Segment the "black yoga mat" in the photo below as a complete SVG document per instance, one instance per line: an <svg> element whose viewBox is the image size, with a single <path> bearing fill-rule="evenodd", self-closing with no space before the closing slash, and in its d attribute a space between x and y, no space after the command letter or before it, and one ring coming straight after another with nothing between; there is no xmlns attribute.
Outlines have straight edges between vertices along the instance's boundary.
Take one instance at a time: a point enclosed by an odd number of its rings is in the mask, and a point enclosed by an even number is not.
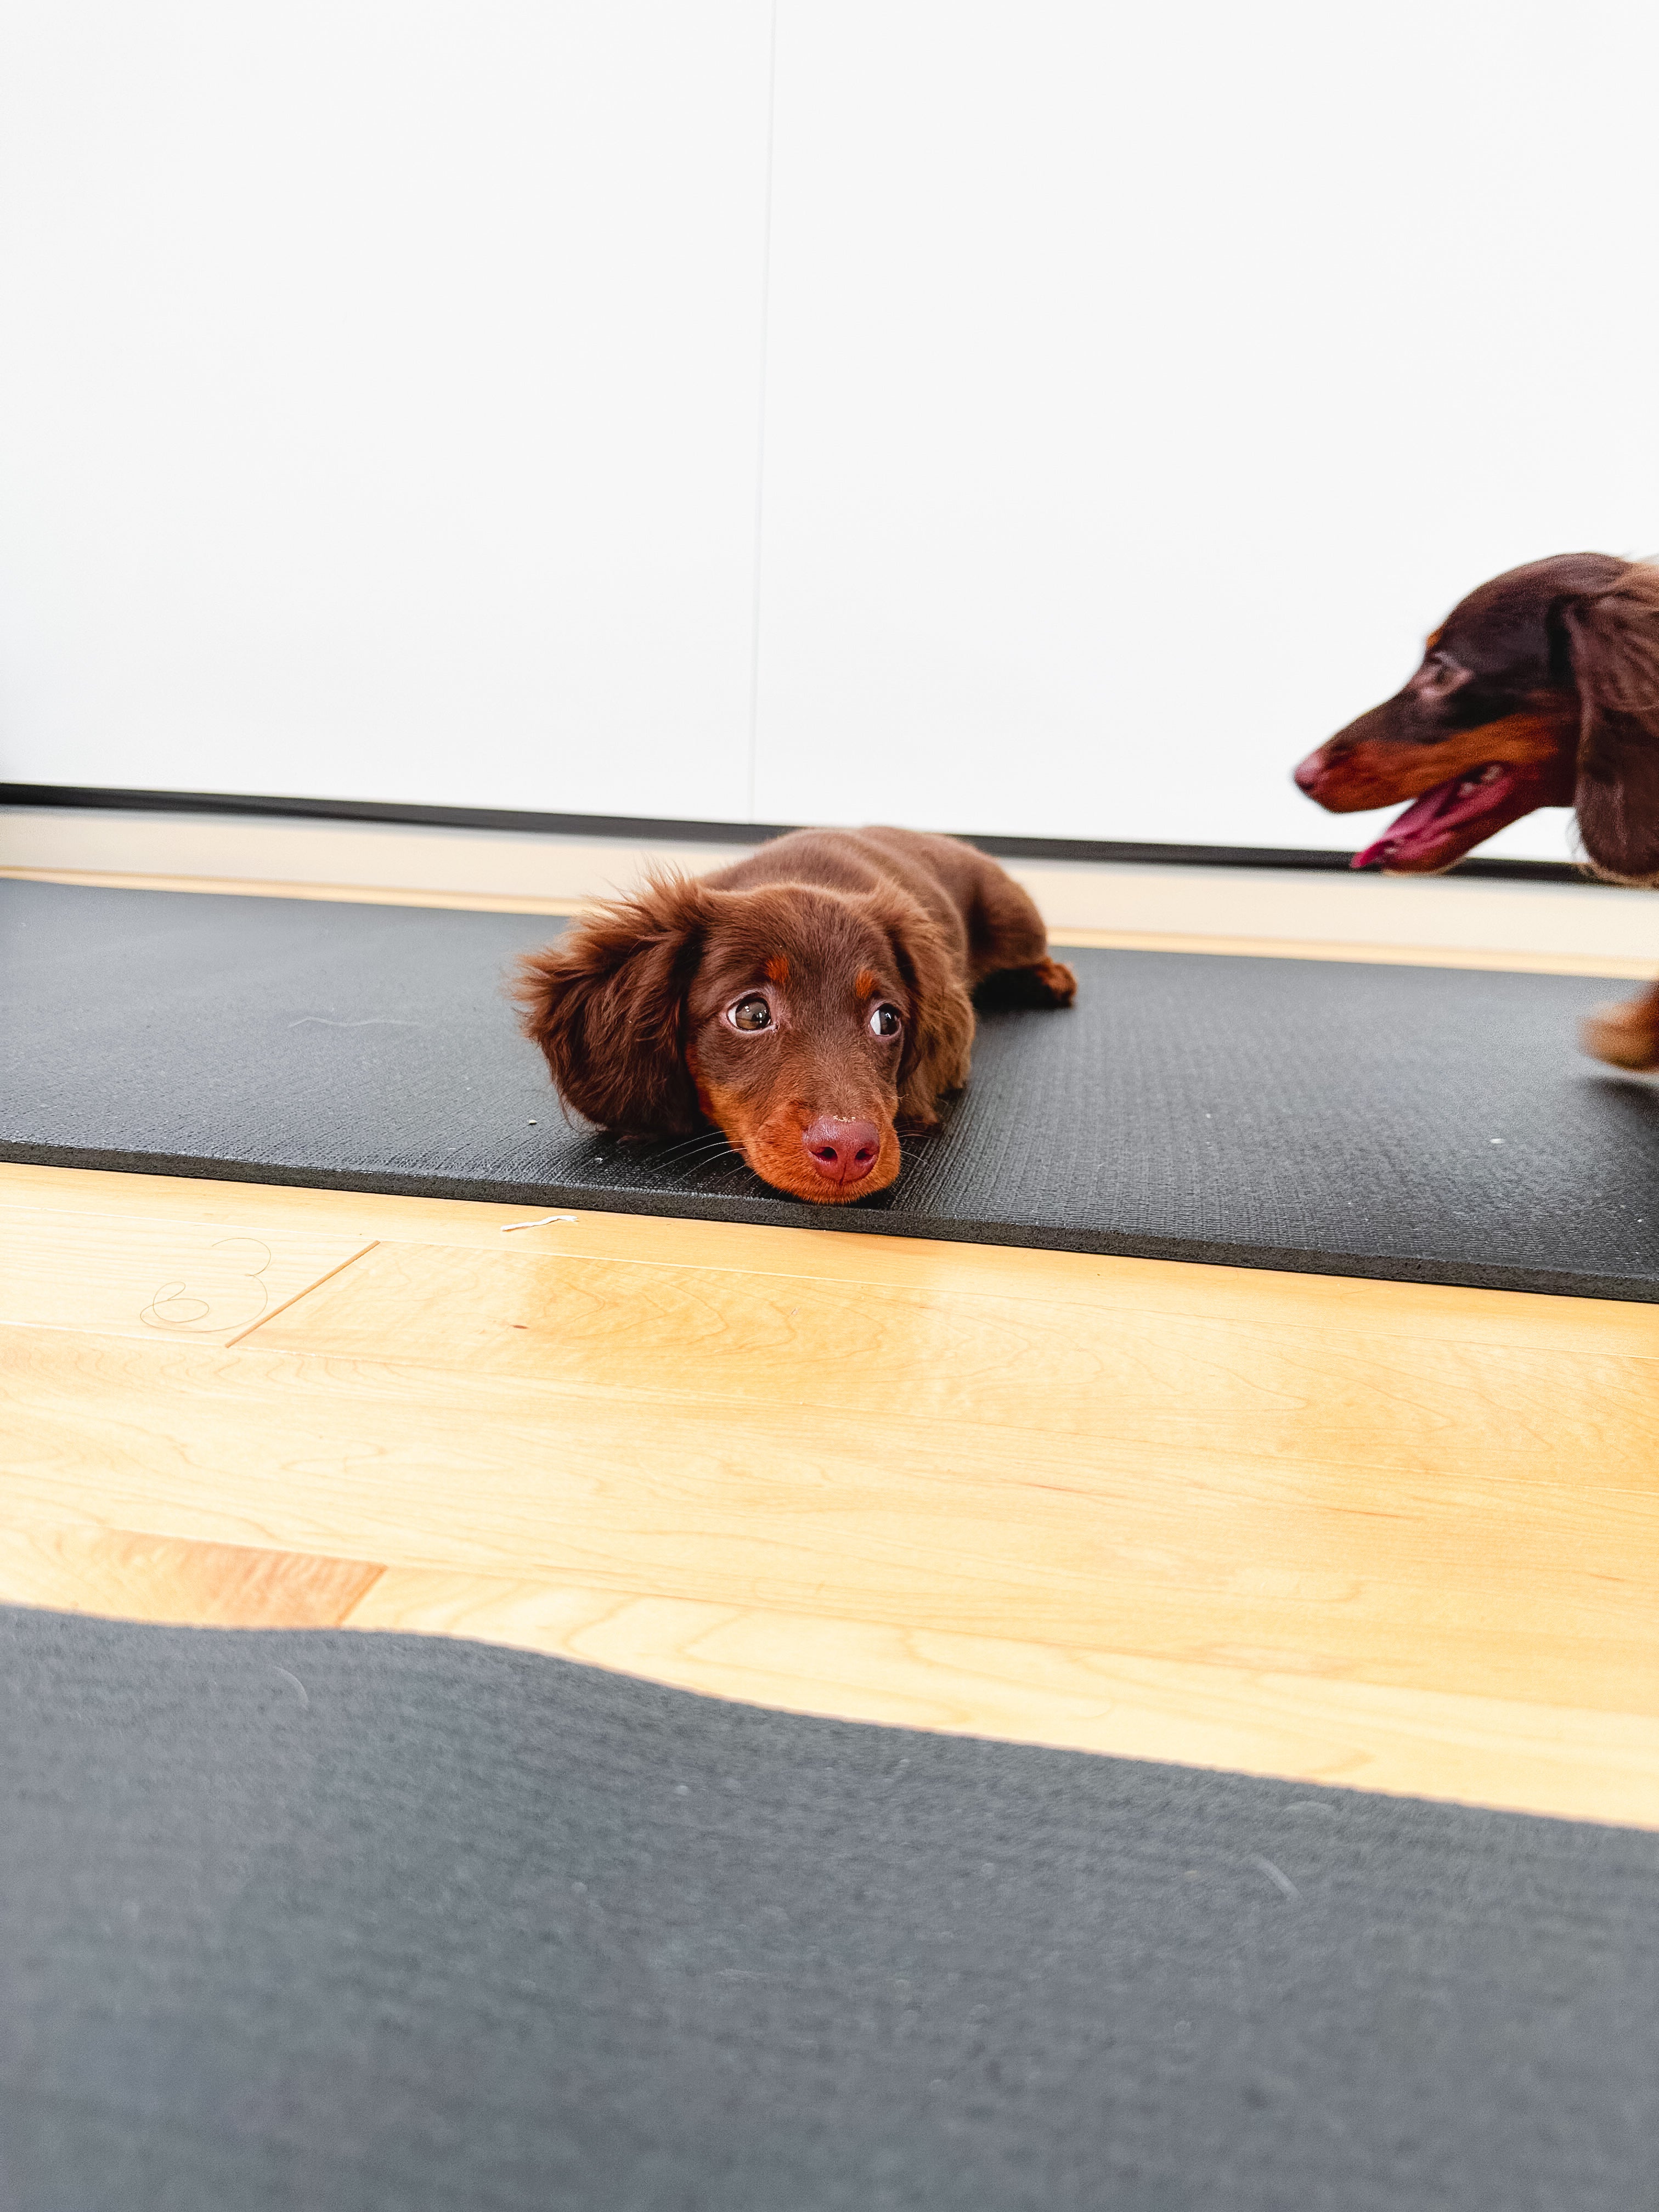
<svg viewBox="0 0 1659 2212"><path fill-rule="evenodd" d="M898 1183L855 1208L817 1207L775 1196L739 1163L700 1166L683 1146L630 1146L564 1123L536 1052L518 1036L501 983L511 955L557 932L545 918L330 902L7 884L0 884L9 1060L0 1156L19 1159L903 1234L1641 1299L1659 1297L1659 1088L1598 1068L1575 1052L1575 1028L1587 1008L1631 987L1576 978L1322 962L1108 951L1068 952L1082 986L1075 1011L985 1014L970 1083L939 1139L911 1141Z"/></svg>
<svg viewBox="0 0 1659 2212"><path fill-rule="evenodd" d="M1659 2155L1659 1836L1024 1747L808 1719L710 1700L548 1658L420 1638L164 1629L0 1609L0 2201L21 2212L1628 2212L1653 2204Z"/></svg>

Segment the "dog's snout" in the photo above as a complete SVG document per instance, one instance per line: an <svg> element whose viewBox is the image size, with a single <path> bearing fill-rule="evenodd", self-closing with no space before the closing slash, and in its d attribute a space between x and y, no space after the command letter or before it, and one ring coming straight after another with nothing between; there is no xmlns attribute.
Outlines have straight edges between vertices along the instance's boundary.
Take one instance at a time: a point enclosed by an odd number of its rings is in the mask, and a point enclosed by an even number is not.
<svg viewBox="0 0 1659 2212"><path fill-rule="evenodd" d="M815 1170L830 1182L843 1185L860 1181L874 1169L881 1149L880 1133L874 1123L867 1120L819 1115L803 1131L802 1142Z"/></svg>
<svg viewBox="0 0 1659 2212"><path fill-rule="evenodd" d="M1305 757L1293 772L1294 781L1304 793L1311 793L1320 779L1325 766L1323 754L1324 749L1321 748Z"/></svg>

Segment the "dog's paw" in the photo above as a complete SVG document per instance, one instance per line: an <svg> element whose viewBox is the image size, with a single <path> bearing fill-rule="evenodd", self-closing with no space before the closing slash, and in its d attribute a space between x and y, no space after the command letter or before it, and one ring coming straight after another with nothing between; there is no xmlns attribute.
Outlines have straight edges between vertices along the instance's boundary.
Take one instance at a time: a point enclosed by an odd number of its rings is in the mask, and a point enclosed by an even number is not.
<svg viewBox="0 0 1659 2212"><path fill-rule="evenodd" d="M1030 966L994 970L982 979L974 992L975 1004L983 1011L1068 1007L1074 1000L1078 984L1072 969L1048 957Z"/></svg>
<svg viewBox="0 0 1659 2212"><path fill-rule="evenodd" d="M1031 972L1035 989L1042 1002L1056 1007L1069 1007L1074 1002L1078 987L1074 973L1067 964L1046 957Z"/></svg>
<svg viewBox="0 0 1659 2212"><path fill-rule="evenodd" d="M1596 1009L1583 1024L1580 1034L1581 1048L1589 1055L1610 1065L1635 1072L1659 1072L1659 1033L1650 1000L1613 1003Z"/></svg>

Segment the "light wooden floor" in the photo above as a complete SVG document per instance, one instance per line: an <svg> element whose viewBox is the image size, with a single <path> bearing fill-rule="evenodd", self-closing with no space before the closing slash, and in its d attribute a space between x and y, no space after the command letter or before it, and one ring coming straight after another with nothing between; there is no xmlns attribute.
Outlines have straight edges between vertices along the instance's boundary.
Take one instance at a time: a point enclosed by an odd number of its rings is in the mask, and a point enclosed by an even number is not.
<svg viewBox="0 0 1659 2212"><path fill-rule="evenodd" d="M595 1213L526 1230L520 1209L3 1166L5 1443L0 1501L0 1599L155 1620L401 1629L488 1638L778 1706L1659 1826L1659 1312L1649 1307Z"/></svg>

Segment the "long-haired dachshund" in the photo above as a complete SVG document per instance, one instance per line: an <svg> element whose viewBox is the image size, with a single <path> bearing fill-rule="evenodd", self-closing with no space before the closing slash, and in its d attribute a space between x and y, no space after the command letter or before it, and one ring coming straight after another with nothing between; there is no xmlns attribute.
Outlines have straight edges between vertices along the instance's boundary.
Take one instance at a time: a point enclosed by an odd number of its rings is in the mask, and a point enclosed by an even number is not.
<svg viewBox="0 0 1659 2212"><path fill-rule="evenodd" d="M1589 552L1541 560L1500 574L1467 596L1429 638L1422 663L1400 692L1346 726L1298 765L1294 778L1304 793L1334 813L1413 802L1352 865L1406 875L1442 872L1498 830L1540 805L1574 806L1583 853L1595 874L1618 884L1659 886L1659 567ZM1583 1030L1587 1050L1627 1069L1659 1069L1659 986L1636 1000L1601 1009Z"/></svg>
<svg viewBox="0 0 1659 2212"><path fill-rule="evenodd" d="M795 831L702 878L668 875L585 916L562 940L520 963L518 994L526 1034L541 1047L562 1097L592 1123L623 1135L684 1134L712 1121L763 1181L799 1198L832 1204L858 1200L891 1183L902 1165L898 1128L938 1129L938 1099L966 1082L975 1023L971 993L981 984L1000 1005L1065 1007L1076 993L1073 972L1048 957L1045 926L1031 899L994 860L949 837L881 828Z"/></svg>

